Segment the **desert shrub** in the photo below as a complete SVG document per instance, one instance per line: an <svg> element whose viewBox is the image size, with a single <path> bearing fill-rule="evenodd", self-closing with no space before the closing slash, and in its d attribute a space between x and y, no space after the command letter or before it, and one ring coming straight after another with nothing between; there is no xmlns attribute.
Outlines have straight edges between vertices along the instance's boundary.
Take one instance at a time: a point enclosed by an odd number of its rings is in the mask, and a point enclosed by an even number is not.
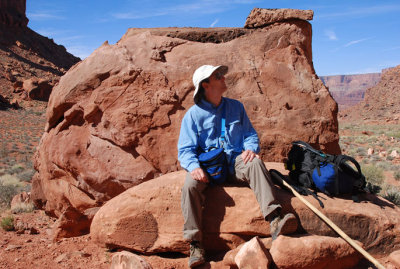
<svg viewBox="0 0 400 269"><path fill-rule="evenodd" d="M369 164L370 163L370 159L368 158L364 158L363 160L362 158L361 164Z"/></svg>
<svg viewBox="0 0 400 269"><path fill-rule="evenodd" d="M391 132L390 132L386 135L389 137L400 138L400 131L393 131Z"/></svg>
<svg viewBox="0 0 400 269"><path fill-rule="evenodd" d="M376 165L376 167L377 167L381 169L382 169L382 174L384 170L385 171L391 170L390 169L391 164L387 162L381 161L382 162L378 162Z"/></svg>
<svg viewBox="0 0 400 269"><path fill-rule="evenodd" d="M363 147L358 147L356 150L357 157L358 156L366 156L367 154L367 150Z"/></svg>
<svg viewBox="0 0 400 269"><path fill-rule="evenodd" d="M33 211L34 209L35 211L35 207L33 203L20 203L16 205L14 205L12 210L11 212L15 214L24 213L28 213Z"/></svg>
<svg viewBox="0 0 400 269"><path fill-rule="evenodd" d="M25 170L17 175L18 178L22 181L27 182L31 181L32 178L35 173L35 170L33 169L28 169L26 170Z"/></svg>
<svg viewBox="0 0 400 269"><path fill-rule="evenodd" d="M3 207L9 207L12 199L18 192L19 190L19 188L13 185L4 185L1 181L0 184L0 206Z"/></svg>
<svg viewBox="0 0 400 269"><path fill-rule="evenodd" d="M398 181L400 181L400 171L395 171L394 174L394 178Z"/></svg>
<svg viewBox="0 0 400 269"><path fill-rule="evenodd" d="M389 155L386 157L386 158L387 161L391 161L395 158Z"/></svg>
<svg viewBox="0 0 400 269"><path fill-rule="evenodd" d="M360 169L362 169L362 173L363 173L366 179L366 181L372 184L377 185L379 186L383 184L384 177L383 174L383 169L374 165L365 165Z"/></svg>
<svg viewBox="0 0 400 269"><path fill-rule="evenodd" d="M1 176L0 177L0 206L5 207L9 207L12 199L18 192L24 189L24 187L22 183L17 177L13 175L6 174Z"/></svg>
<svg viewBox="0 0 400 269"><path fill-rule="evenodd" d="M20 164L16 164L12 166L8 172L11 174L16 174L21 173L24 169L24 167Z"/></svg>
<svg viewBox="0 0 400 269"><path fill-rule="evenodd" d="M354 141L355 143L360 144L364 144L366 141L366 137L363 136L359 137L361 136L357 137L356 137Z"/></svg>
<svg viewBox="0 0 400 269"><path fill-rule="evenodd" d="M7 217L2 218L2 219L0 223L1 228L6 231L10 231L14 230L15 226L14 228L14 218L11 216Z"/></svg>
<svg viewBox="0 0 400 269"><path fill-rule="evenodd" d="M390 201L395 204L395 205L400 206L400 189L399 189L395 187L389 187L384 193L382 196L386 199Z"/></svg>
<svg viewBox="0 0 400 269"><path fill-rule="evenodd" d="M0 182L4 184L2 185L12 185L16 187L22 187L23 185L22 183L16 175L5 174L5 175L0 176Z"/></svg>
<svg viewBox="0 0 400 269"><path fill-rule="evenodd" d="M382 189L382 187L378 185L373 184L369 182L367 182L366 185L366 189L367 189L369 193L376 194L380 193L380 192Z"/></svg>

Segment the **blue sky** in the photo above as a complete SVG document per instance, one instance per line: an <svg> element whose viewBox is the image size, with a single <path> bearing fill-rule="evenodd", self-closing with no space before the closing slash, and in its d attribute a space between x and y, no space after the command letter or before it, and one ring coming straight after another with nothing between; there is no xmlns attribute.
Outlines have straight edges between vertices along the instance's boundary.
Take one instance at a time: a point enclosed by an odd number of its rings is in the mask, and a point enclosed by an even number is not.
<svg viewBox="0 0 400 269"><path fill-rule="evenodd" d="M320 0L297 1L291 0L260 1L256 0L167 0L163 1L135 0L116 0L112 1L100 0L27 0L27 16L30 20L28 27L44 36L51 38L58 44L64 45L70 53L83 59L89 55L106 40L111 44L116 43L129 28L172 27L243 27L247 16L254 7L265 8L281 8L310 9L314 11L314 18L311 22L313 30L313 60L317 75L357 74L362 73L380 72L384 68L400 65L400 1L396 0L385 1L374 0L340 0L336 1Z"/></svg>

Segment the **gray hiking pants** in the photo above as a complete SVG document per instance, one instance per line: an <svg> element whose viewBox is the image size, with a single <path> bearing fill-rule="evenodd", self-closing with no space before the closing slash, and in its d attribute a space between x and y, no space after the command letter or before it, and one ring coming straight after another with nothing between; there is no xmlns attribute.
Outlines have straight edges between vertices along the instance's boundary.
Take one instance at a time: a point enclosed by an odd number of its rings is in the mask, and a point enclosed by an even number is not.
<svg viewBox="0 0 400 269"><path fill-rule="evenodd" d="M269 173L261 159L255 158L246 164L245 165L240 154L236 159L235 166L235 176L232 182L243 182L248 183L255 194L263 215L265 218L276 209L281 208L281 205L275 200L273 192L273 184ZM187 173L184 185L182 189L181 206L184 219L183 235L185 239L189 240L202 241L202 211L205 198L204 191L209 184L192 179L190 173Z"/></svg>

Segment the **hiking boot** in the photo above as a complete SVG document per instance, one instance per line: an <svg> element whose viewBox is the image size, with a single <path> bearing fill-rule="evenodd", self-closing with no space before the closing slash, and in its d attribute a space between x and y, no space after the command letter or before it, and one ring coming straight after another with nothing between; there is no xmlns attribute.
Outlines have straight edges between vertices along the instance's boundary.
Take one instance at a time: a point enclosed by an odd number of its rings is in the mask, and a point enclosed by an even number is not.
<svg viewBox="0 0 400 269"><path fill-rule="evenodd" d="M205 252L203 248L200 243L201 242L196 241L192 241L190 245L190 252L189 263L189 267L192 268L205 263L205 259L204 256Z"/></svg>
<svg viewBox="0 0 400 269"><path fill-rule="evenodd" d="M282 218L279 214L270 221L270 231L272 239L273 240L274 240L280 235L285 235L293 233L297 230L298 223L296 218L292 213L288 213Z"/></svg>

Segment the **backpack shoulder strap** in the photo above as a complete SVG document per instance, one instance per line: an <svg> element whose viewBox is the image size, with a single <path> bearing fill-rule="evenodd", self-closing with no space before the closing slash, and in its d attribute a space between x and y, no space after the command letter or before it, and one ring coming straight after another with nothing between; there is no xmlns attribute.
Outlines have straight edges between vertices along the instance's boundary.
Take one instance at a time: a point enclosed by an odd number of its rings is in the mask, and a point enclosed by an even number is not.
<svg viewBox="0 0 400 269"><path fill-rule="evenodd" d="M359 164L353 157L346 155L336 155L335 158L334 163L338 165L339 165L348 161L351 161L349 162L353 163L357 170L359 175L362 176L361 168Z"/></svg>

